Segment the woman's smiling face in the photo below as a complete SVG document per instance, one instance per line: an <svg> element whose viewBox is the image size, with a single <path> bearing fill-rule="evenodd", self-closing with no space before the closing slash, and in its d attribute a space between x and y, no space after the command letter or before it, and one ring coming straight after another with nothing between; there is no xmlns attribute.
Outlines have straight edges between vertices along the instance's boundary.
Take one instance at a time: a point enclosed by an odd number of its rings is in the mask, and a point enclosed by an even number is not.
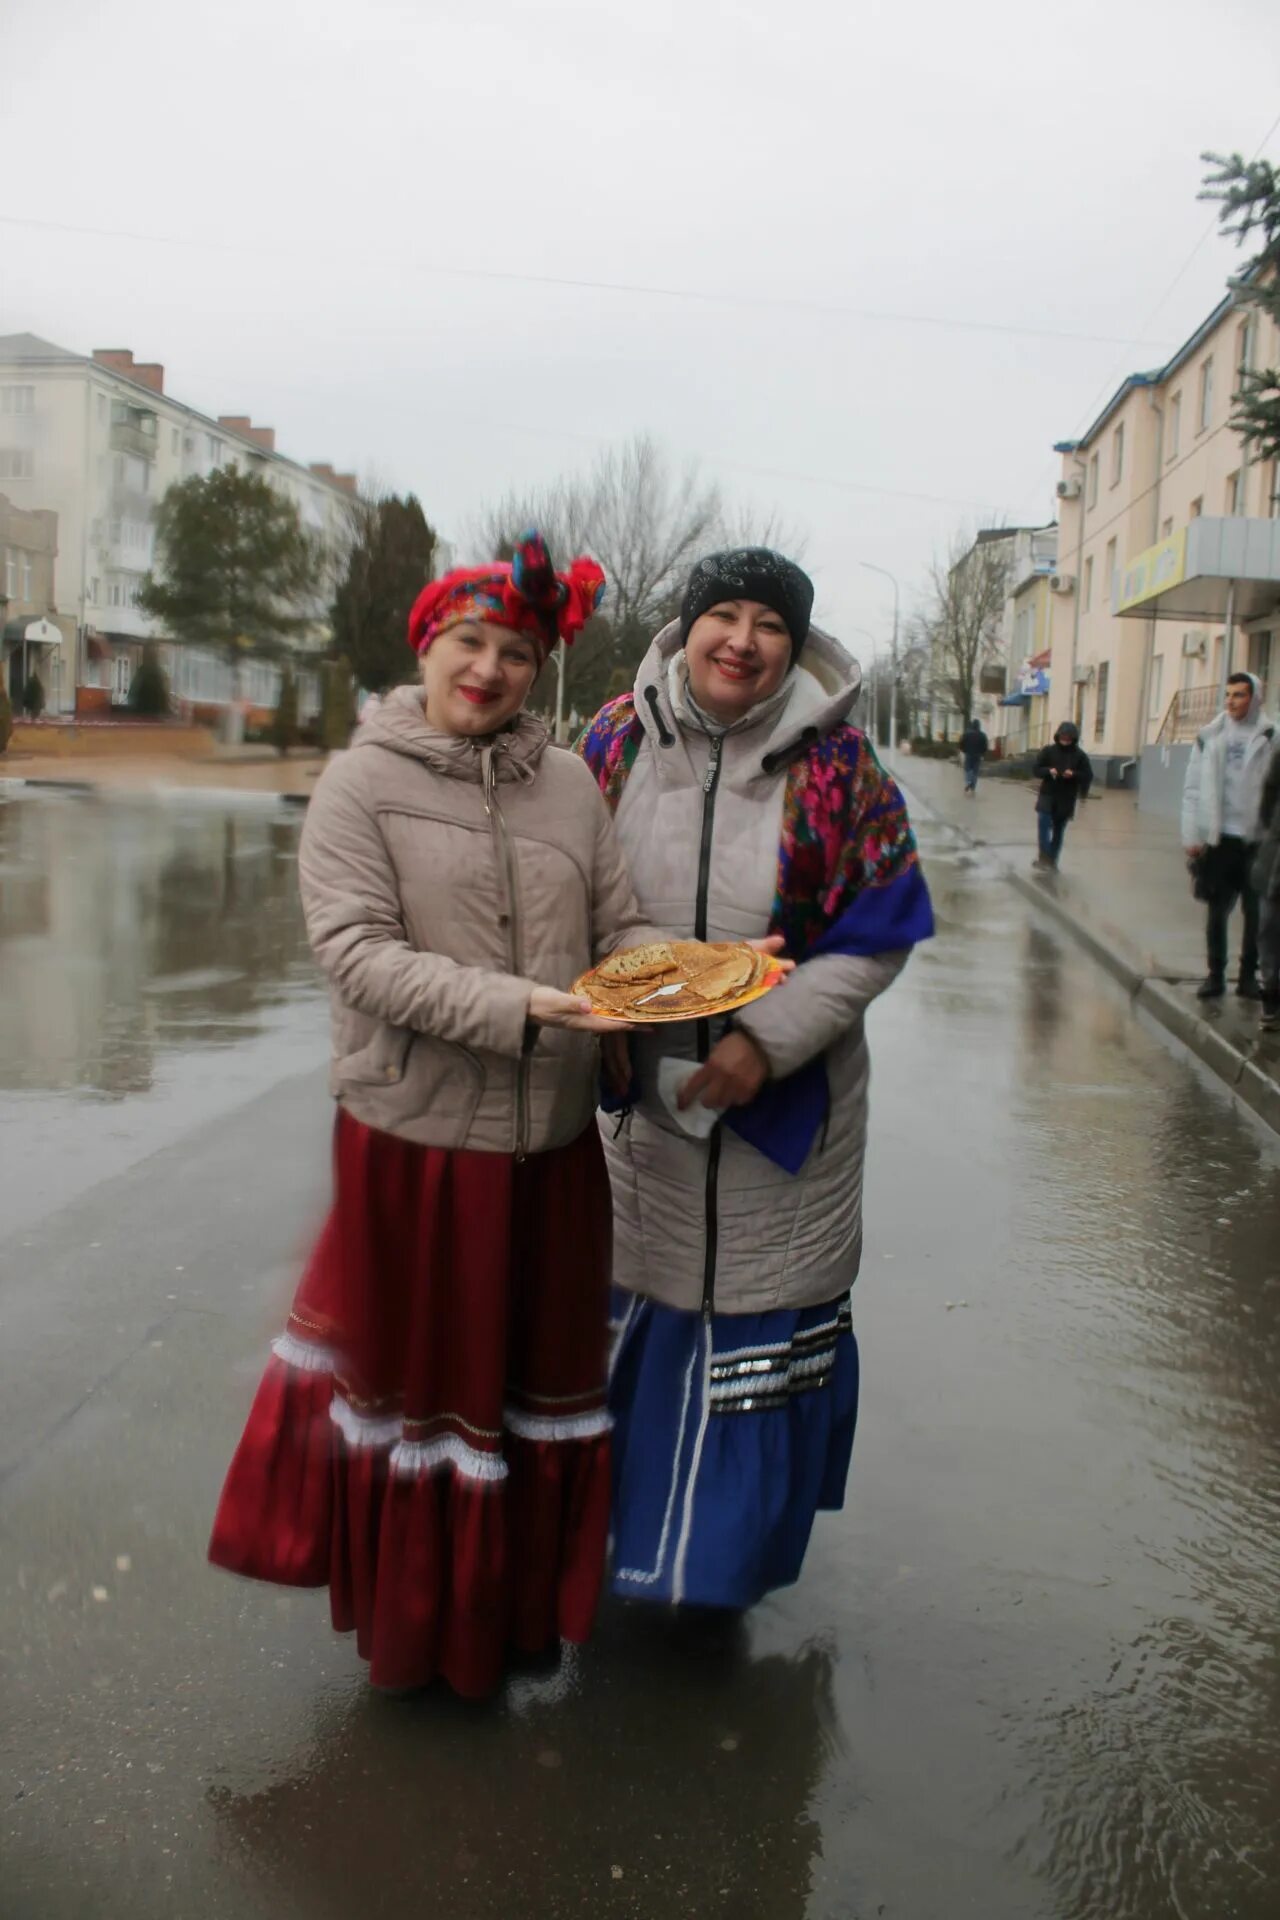
<svg viewBox="0 0 1280 1920"><path fill-rule="evenodd" d="M438 730L462 736L482 736L497 731L520 711L542 664L534 638L491 622L465 620L448 627L434 639L421 660L427 722Z"/></svg>
<svg viewBox="0 0 1280 1920"><path fill-rule="evenodd" d="M790 667L792 650L790 633L780 615L769 606L750 600L721 601L697 618L690 629L686 645L690 689L696 703L714 719L731 725L778 688Z"/></svg>

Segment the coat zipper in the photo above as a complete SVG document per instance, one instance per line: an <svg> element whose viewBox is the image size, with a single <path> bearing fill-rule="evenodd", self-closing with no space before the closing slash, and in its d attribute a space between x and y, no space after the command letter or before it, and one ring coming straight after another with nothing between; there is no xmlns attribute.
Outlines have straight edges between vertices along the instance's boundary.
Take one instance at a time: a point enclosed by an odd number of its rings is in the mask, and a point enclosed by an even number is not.
<svg viewBox="0 0 1280 1920"><path fill-rule="evenodd" d="M494 838L500 853L508 908L507 940L510 971L518 976L520 972L520 927L515 865L509 836L497 795L493 756L493 747L482 749L482 789L486 811L490 818ZM515 1155L518 1162L527 1158L529 1133L528 1114L528 1054L522 1049L516 1067L516 1100Z"/></svg>
<svg viewBox="0 0 1280 1920"><path fill-rule="evenodd" d="M710 736L708 765L703 782L703 803L695 909L694 938L705 941L707 932L707 912L713 827L723 741L722 736ZM718 1243L718 1171L721 1147L721 1131L718 1124L709 1140L705 1192L705 1239L702 1316L709 1327L713 1317ZM697 1058L704 1063L710 1052L709 1024L700 1021L697 1028Z"/></svg>

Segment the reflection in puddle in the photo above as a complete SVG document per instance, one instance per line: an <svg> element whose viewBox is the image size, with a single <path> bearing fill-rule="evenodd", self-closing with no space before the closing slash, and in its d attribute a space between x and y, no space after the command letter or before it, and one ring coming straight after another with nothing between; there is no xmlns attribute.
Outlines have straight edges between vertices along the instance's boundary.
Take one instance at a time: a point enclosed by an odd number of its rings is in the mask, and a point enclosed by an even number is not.
<svg viewBox="0 0 1280 1920"><path fill-rule="evenodd" d="M321 987L307 947L297 893L296 852L301 822L298 813L274 806L210 805L173 794L162 801L41 795L0 800L0 1093L0 1140L7 1185L23 1198L5 1217L28 1219L226 1106L324 1058ZM99 1111L103 1101L126 1103L127 1115L106 1152Z"/></svg>

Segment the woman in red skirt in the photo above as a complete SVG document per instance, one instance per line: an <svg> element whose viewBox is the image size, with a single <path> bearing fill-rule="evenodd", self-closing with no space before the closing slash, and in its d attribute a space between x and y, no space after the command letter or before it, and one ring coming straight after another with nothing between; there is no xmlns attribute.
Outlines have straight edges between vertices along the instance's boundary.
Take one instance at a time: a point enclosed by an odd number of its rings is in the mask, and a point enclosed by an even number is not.
<svg viewBox="0 0 1280 1920"><path fill-rule="evenodd" d="M453 572L426 588L412 611L409 639L422 659L422 685L392 692L318 783L301 839L301 887L310 940L332 988L335 1201L261 1385L219 1503L209 1557L228 1570L293 1586L329 1586L334 1626L355 1632L375 1685L403 1690L442 1675L460 1694L482 1695L498 1684L507 1647L532 1652L589 1634L601 1581L609 1517L608 1419L604 1405L610 1200L594 1115L599 1019L565 990L594 960L644 934L607 811L584 764L559 750L522 704L556 638L571 639L596 605L604 578L589 560L555 575L540 539L530 534L511 564Z"/></svg>

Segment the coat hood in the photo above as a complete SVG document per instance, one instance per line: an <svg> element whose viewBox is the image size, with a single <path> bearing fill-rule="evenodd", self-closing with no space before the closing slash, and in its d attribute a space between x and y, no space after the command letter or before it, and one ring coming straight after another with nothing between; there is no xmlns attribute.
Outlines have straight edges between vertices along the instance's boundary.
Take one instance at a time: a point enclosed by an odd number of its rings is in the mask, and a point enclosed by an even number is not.
<svg viewBox="0 0 1280 1920"><path fill-rule="evenodd" d="M770 774L813 742L849 720L862 685L861 666L836 638L811 625L801 656L774 694L744 715L728 732L737 741L749 738L761 772ZM635 707L647 732L658 747L673 745L682 727L691 724L679 700L680 675L677 669L673 688L672 664L684 657L681 624L675 620L657 634L640 666L635 683Z"/></svg>
<svg viewBox="0 0 1280 1920"><path fill-rule="evenodd" d="M492 747L496 779L531 779L549 743L549 734L542 722L523 710L503 731L491 736L458 736L432 728L426 720L421 690L412 684L391 689L357 725L350 751L378 746L423 762L435 771L458 778L480 780L485 747Z"/></svg>

